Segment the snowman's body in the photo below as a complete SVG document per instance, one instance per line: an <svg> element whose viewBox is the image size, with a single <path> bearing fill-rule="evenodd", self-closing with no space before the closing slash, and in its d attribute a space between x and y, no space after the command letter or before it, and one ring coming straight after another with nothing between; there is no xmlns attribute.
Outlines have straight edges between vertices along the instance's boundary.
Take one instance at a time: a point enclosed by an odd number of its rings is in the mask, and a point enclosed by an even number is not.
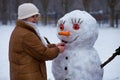
<svg viewBox="0 0 120 80"><path fill-rule="evenodd" d="M93 46L96 40L98 35L97 24L95 19L90 15L87 12L83 11L76 10L72 12L67 14L62 18L58 21L58 32L63 31L69 31L70 33L70 35L69 36L59 35L58 36L60 40L66 42L65 51L63 53L59 54L59 56L55 59L54 60L52 64L52 71L55 78L55 80L102 80L103 74L103 69L100 68L101 61L100 60L99 56L97 52L94 48ZM78 24L77 27L72 28L74 24ZM65 28L59 28L61 24L64 24L61 26Z"/></svg>

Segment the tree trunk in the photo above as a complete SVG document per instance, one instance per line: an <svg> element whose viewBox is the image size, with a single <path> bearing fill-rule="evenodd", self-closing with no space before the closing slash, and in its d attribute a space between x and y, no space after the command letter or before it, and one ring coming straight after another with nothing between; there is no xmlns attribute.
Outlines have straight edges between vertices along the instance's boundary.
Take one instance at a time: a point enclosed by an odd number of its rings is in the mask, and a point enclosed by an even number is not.
<svg viewBox="0 0 120 80"><path fill-rule="evenodd" d="M49 1L50 0L41 0L42 5L43 7L44 13L43 17L43 21L46 26L47 22L47 9Z"/></svg>
<svg viewBox="0 0 120 80"><path fill-rule="evenodd" d="M71 4L72 6L71 1L72 0L62 0L62 5L63 11L63 15L67 13L70 7Z"/></svg>
<svg viewBox="0 0 120 80"><path fill-rule="evenodd" d="M1 20L3 25L6 25L8 20L7 7L7 5L5 5L7 2L7 0L2 0L1 8L2 6L1 11Z"/></svg>
<svg viewBox="0 0 120 80"><path fill-rule="evenodd" d="M110 26L113 27L114 27L114 20L116 19L114 17L115 13L114 15L115 11L113 6L111 9L110 16Z"/></svg>
<svg viewBox="0 0 120 80"><path fill-rule="evenodd" d="M90 2L90 0L82 0L83 2L84 7L85 11L89 12Z"/></svg>
<svg viewBox="0 0 120 80"><path fill-rule="evenodd" d="M108 0L108 5L110 9L110 26L113 27L114 27L115 14L115 7L117 3L115 2L118 0Z"/></svg>

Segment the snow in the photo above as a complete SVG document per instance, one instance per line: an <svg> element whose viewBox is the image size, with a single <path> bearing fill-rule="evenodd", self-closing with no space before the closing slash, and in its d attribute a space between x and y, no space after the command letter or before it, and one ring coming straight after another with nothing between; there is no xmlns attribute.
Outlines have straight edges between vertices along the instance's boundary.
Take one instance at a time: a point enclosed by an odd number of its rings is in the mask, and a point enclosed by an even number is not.
<svg viewBox="0 0 120 80"><path fill-rule="evenodd" d="M119 47L120 45L120 36L119 38L120 32L120 28L111 28L107 27L109 28L99 28L99 33L98 38L94 46L98 52L100 57L102 61L103 62L111 56L115 51L115 49ZM0 72L0 80L9 80L9 63L8 56L9 58L8 54L9 40L9 39L12 31L14 27L14 25L0 25L0 35L1 33L0 37L1 41L0 39L0 69L1 67ZM120 73L119 75L120 71L119 67L120 65L120 56L117 56L116 58L107 65L104 68L104 76L103 80L120 80ZM58 43L59 41L59 40L56 35L57 30L56 29L55 27L51 27L51 25L50 25L43 27L39 27L40 33L48 38L51 43ZM48 80L54 80L53 76L51 72L51 61L47 61L47 68Z"/></svg>

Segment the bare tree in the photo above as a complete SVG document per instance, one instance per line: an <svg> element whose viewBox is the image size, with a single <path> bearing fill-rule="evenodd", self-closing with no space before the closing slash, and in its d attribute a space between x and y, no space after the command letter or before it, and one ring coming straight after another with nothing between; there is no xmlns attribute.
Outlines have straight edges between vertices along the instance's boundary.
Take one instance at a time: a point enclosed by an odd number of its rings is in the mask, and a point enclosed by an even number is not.
<svg viewBox="0 0 120 80"><path fill-rule="evenodd" d="M7 0L2 0L1 9L1 20L2 24L5 24L6 26L8 19L8 14L7 9L7 5L5 5L7 2Z"/></svg>
<svg viewBox="0 0 120 80"><path fill-rule="evenodd" d="M71 4L72 6L71 1L72 0L62 0L62 3L63 15L68 12L68 11L70 7Z"/></svg>
<svg viewBox="0 0 120 80"><path fill-rule="evenodd" d="M108 0L108 5L110 9L110 26L113 27L114 27L115 14L115 7L117 3L117 0Z"/></svg>
<svg viewBox="0 0 120 80"><path fill-rule="evenodd" d="M41 0L41 1L43 8L44 12L43 19L45 26L47 23L47 9L49 1L50 0Z"/></svg>
<svg viewBox="0 0 120 80"><path fill-rule="evenodd" d="M89 10L90 6L90 2L92 1L88 0L82 0L83 2L84 9L88 12L89 12L90 8Z"/></svg>
<svg viewBox="0 0 120 80"><path fill-rule="evenodd" d="M2 7L2 3L0 1L0 20L1 22L1 17Z"/></svg>

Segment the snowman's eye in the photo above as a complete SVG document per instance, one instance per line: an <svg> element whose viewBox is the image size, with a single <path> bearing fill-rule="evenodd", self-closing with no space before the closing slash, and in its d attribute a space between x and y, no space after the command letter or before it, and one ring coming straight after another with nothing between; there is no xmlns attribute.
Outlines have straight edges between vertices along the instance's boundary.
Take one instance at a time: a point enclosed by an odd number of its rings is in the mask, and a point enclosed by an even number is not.
<svg viewBox="0 0 120 80"><path fill-rule="evenodd" d="M73 24L73 29L75 30L79 30L80 28L81 27L77 24Z"/></svg>
<svg viewBox="0 0 120 80"><path fill-rule="evenodd" d="M60 24L60 30L64 30L64 25L62 24Z"/></svg>

